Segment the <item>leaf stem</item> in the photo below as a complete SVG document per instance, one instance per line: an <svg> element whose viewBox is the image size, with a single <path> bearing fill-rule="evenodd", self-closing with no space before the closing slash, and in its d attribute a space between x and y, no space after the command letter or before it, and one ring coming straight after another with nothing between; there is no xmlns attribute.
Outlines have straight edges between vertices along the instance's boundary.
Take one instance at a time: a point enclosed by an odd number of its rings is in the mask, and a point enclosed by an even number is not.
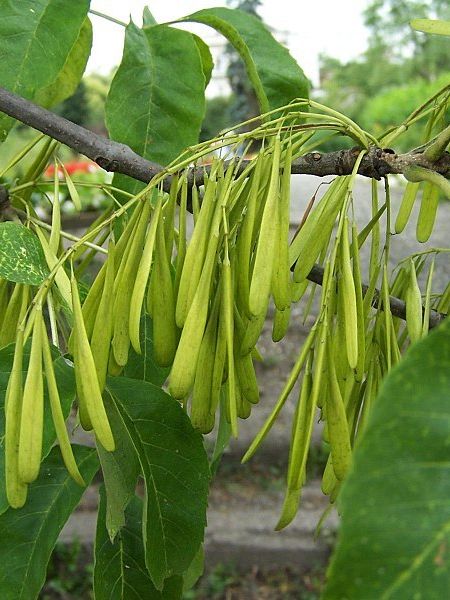
<svg viewBox="0 0 450 600"><path fill-rule="evenodd" d="M93 9L89 9L89 13L109 21L115 24L119 25L123 27L127 27L127 23L124 22L111 16Z"/></svg>

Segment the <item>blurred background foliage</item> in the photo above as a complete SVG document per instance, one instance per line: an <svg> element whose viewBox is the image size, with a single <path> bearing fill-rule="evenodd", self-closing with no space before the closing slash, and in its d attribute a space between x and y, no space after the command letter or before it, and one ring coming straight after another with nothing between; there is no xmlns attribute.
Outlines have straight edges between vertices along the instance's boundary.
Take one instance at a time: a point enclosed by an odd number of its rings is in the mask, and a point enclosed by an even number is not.
<svg viewBox="0 0 450 600"><path fill-rule="evenodd" d="M359 57L347 62L342 62L331 56L320 55L320 81L318 87L312 88L312 97L347 115L376 136L393 126L401 123L410 113L435 92L450 81L450 65L448 41L444 36L426 35L411 29L409 23L412 18L437 18L450 21L450 3L446 0L371 0L362 14L368 32L367 49ZM228 61L227 75L232 92L230 96L209 99L202 131L202 139L209 139L223 129L258 114L256 100L245 75L243 64L229 44L226 49ZM396 151L405 151L422 144L422 127L409 129L396 143ZM228 0L227 4L232 8L239 8L259 18L258 9L262 0ZM322 149L327 152L352 143L336 136L324 143Z"/></svg>
<svg viewBox="0 0 450 600"><path fill-rule="evenodd" d="M368 46L366 51L356 59L343 63L333 57L322 55L320 59L320 89L314 90L320 101L346 114L376 136L392 126L400 124L405 117L436 91L450 81L450 67L448 39L443 36L425 35L411 29L408 22L413 18L431 18L450 19L450 5L448 0L372 0L363 13L364 23L368 31ZM396 150L404 151L421 144L422 128L413 128L396 141ZM336 139L328 144L328 151L341 145Z"/></svg>

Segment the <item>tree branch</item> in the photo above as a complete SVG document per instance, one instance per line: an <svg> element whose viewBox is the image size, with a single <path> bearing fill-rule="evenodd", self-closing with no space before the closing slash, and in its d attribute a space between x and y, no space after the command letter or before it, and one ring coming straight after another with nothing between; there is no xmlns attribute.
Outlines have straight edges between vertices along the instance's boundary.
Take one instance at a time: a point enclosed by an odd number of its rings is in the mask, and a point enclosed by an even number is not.
<svg viewBox="0 0 450 600"><path fill-rule="evenodd" d="M92 160L105 170L124 174L146 183L163 170L161 166L142 157L125 145L100 136L5 89L0 86L0 111L24 123L61 142ZM432 162L422 153L395 154L392 150L372 147L362 159L358 172L361 175L379 180L389 174L400 174L412 166L419 166L446 176L450 176L450 154L445 151L437 161ZM292 173L315 175L320 177L332 175L346 175L351 173L360 150L355 148L326 153L312 152L298 158L292 164ZM205 167L192 169L190 181L203 182ZM240 170L244 169L248 161L241 161ZM165 185L171 185L168 177Z"/></svg>
<svg viewBox="0 0 450 600"><path fill-rule="evenodd" d="M406 321L406 305L404 301L391 295L389 298L389 302L392 315ZM316 264L313 267L307 277L307 279L321 286L323 282L324 269ZM429 319L429 329L433 328L439 325L447 316L447 315L431 309ZM373 308L378 308L382 304L381 291L375 288L372 304ZM366 293L369 287L366 284L362 284L363 297Z"/></svg>
<svg viewBox="0 0 450 600"><path fill-rule="evenodd" d="M95 162L106 171L122 173L140 181L148 182L155 174L161 171L161 166L140 156L125 145L103 137L41 107L5 89L0 86L0 111L22 122L63 143L74 150L86 156Z"/></svg>
<svg viewBox="0 0 450 600"><path fill-rule="evenodd" d="M92 160L105 170L127 175L139 181L148 182L164 168L140 156L125 145L100 136L5 89L0 86L0 111L24 123L61 142ZM404 154L395 154L392 150L373 147L367 153L362 160L358 171L361 175L378 180L389 174L399 174L413 166L419 166L446 176L450 176L450 154L445 151L437 161L432 162L423 153L415 152ZM291 172L295 174L307 174L321 176L351 174L360 149L356 148L327 153L313 152L300 157L293 162ZM404 320L406 319L406 304L398 298L390 297L390 305L392 314ZM308 276L309 280L321 285L323 281L323 269L316 264ZM431 310L429 325L432 329L447 316ZM190 179L200 184L203 180L205 168L192 169ZM377 308L380 301L380 292L376 289L373 304ZM242 161L240 169L244 169L247 161ZM7 196L0 197L0 201L7 202ZM363 285L363 292L367 292L367 286Z"/></svg>

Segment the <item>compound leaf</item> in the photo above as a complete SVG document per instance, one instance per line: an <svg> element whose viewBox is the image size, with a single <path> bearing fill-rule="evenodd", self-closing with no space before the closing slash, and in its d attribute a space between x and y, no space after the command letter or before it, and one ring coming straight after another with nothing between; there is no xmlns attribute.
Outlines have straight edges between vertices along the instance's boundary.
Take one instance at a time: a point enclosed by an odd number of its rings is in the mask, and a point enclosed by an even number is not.
<svg viewBox="0 0 450 600"><path fill-rule="evenodd" d="M340 500L342 523L339 540L330 568L328 585L323 600L353 599L376 600L399 600L417 598L436 600L447 597L450 586L450 502L450 463L449 459L450 439L450 319L443 324L424 339L413 345L399 364L388 375L372 410L364 436L355 451L354 466L342 490Z"/></svg>
<svg viewBox="0 0 450 600"><path fill-rule="evenodd" d="M147 568L157 590L163 589L164 581L174 575L182 575L194 558L203 539L205 525L209 475L207 456L203 446L201 435L194 430L187 415L180 404L159 388L147 382L120 377L108 380L108 390L121 415L126 429L138 455L145 482L146 493L143 518L143 534Z"/></svg>
<svg viewBox="0 0 450 600"><path fill-rule="evenodd" d="M26 504L20 509L9 509L0 516L0 586L2 600L35 600L45 581L47 564L62 528L79 502L85 488L73 481L64 465L58 448L54 448L44 461L41 472L37 480L30 485ZM98 462L95 450L80 446L74 446L74 455L84 481L89 484L98 469Z"/></svg>
<svg viewBox="0 0 450 600"><path fill-rule="evenodd" d="M207 25L215 29L227 38L242 58L259 103L261 114L285 105L297 98L307 98L309 91L308 81L300 67L285 47L278 43L269 31L259 19L252 15L240 10L218 7L199 11L181 19L181 21L193 21Z"/></svg>

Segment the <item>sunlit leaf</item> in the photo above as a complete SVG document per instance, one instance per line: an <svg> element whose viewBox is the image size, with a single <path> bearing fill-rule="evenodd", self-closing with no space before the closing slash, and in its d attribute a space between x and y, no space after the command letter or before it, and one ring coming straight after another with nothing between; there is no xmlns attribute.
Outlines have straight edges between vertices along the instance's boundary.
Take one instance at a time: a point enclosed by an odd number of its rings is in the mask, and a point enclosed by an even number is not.
<svg viewBox="0 0 450 600"><path fill-rule="evenodd" d="M15 2L0 0L0 78L1 86L30 100L35 100L41 90L55 83L60 72L66 68L66 62L78 38L89 8L89 0L79 0L75 2L68 2L64 0L22 0ZM0 142L5 138L15 121L0 112Z"/></svg>
<svg viewBox="0 0 450 600"><path fill-rule="evenodd" d="M78 36L67 58L64 66L57 76L56 80L46 87L38 91L34 100L39 104L46 107L50 107L60 103L74 94L80 82L90 55L92 43L92 25L90 19L86 18L83 23Z"/></svg>

